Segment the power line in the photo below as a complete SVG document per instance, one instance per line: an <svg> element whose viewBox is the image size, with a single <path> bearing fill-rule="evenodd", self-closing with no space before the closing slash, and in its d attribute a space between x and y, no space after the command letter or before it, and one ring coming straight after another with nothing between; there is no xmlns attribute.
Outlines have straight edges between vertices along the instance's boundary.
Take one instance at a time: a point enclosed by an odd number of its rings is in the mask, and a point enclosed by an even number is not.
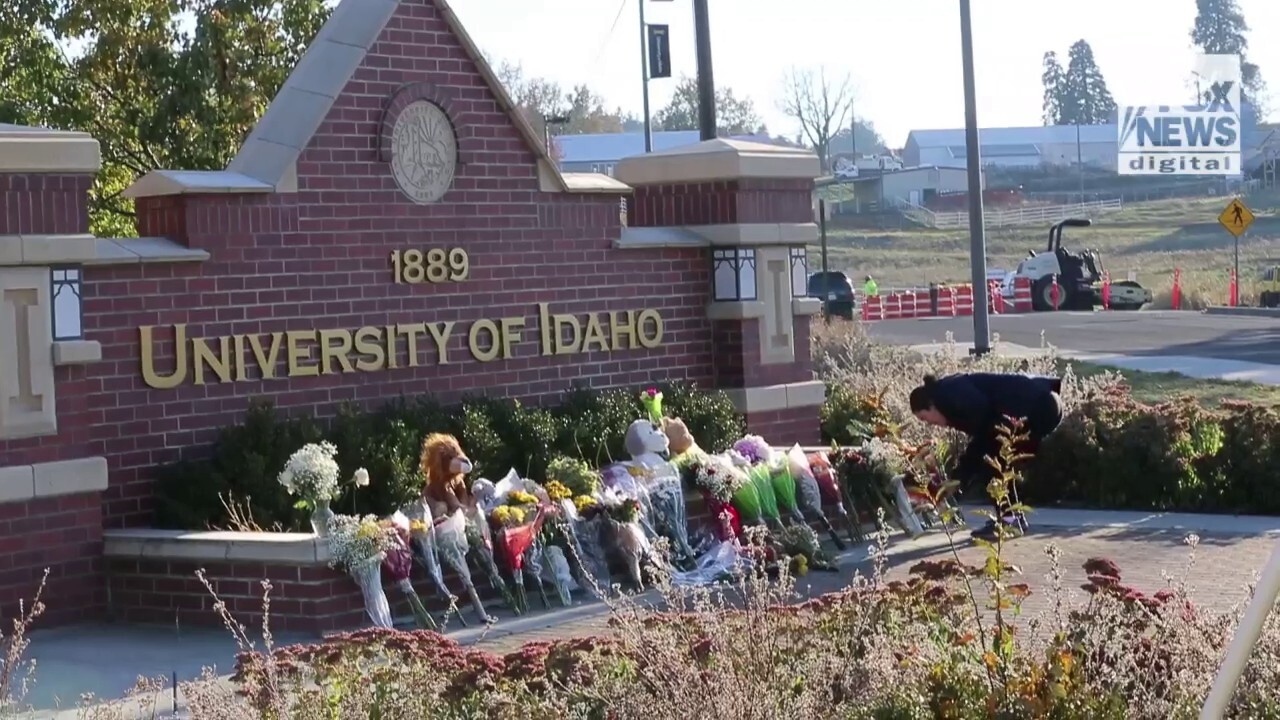
<svg viewBox="0 0 1280 720"><path fill-rule="evenodd" d="M603 39L591 65L592 70L598 71L600 60L604 53L617 27L629 0L621 0L618 10L608 32ZM645 0L638 0L642 2Z"/></svg>

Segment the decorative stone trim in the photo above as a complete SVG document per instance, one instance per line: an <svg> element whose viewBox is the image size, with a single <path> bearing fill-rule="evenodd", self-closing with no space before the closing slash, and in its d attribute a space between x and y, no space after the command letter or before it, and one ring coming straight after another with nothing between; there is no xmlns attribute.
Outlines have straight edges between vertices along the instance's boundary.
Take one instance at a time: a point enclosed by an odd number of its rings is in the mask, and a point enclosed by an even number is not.
<svg viewBox="0 0 1280 720"><path fill-rule="evenodd" d="M766 304L762 301L739 301L713 302L707 306L707 318L714 321L748 320L763 318L766 312Z"/></svg>
<svg viewBox="0 0 1280 720"><path fill-rule="evenodd" d="M776 179L798 178L812 180L822 175L817 155L809 150L727 139L716 139L689 146L624 158L616 166L615 176L621 181L633 186L643 185L674 184L761 178Z"/></svg>
<svg viewBox="0 0 1280 720"><path fill-rule="evenodd" d="M98 238L95 257L82 264L89 265L113 265L137 263L159 263L204 262L210 259L210 253L204 250L189 248L166 238L153 237L119 239Z"/></svg>
<svg viewBox="0 0 1280 720"><path fill-rule="evenodd" d="M148 173L136 181L124 191L123 196L127 198L134 198L190 194L259 193L272 193L276 188L271 185L239 173L220 170L216 171L190 171L156 170ZM281 182L287 184L287 178Z"/></svg>
<svg viewBox="0 0 1280 720"><path fill-rule="evenodd" d="M20 502L34 499L105 491L108 485L108 467L106 459L101 456L81 459L21 466L0 467L0 503Z"/></svg>
<svg viewBox="0 0 1280 720"><path fill-rule="evenodd" d="M245 561L302 566L326 566L330 559L327 541L311 533L240 532L224 531L193 531L146 529L115 529L104 531L104 554L107 558L168 560L219 561Z"/></svg>
<svg viewBox="0 0 1280 720"><path fill-rule="evenodd" d="M817 223L785 223L783 224L736 224L689 226L685 229L705 239L710 245L732 247L757 246L767 245L776 246L806 246L817 243L820 237Z"/></svg>
<svg viewBox="0 0 1280 720"><path fill-rule="evenodd" d="M95 255L96 238L89 234L77 234L73 235L10 235L0 236L0 265L33 265L78 264L92 259Z"/></svg>
<svg viewBox="0 0 1280 720"><path fill-rule="evenodd" d="M630 194L634 190L629 186L603 173L563 173L565 184L570 191L577 193L617 194Z"/></svg>
<svg viewBox="0 0 1280 720"><path fill-rule="evenodd" d="M468 162L462 150L463 141L474 136L474 126L467 121L466 115L453 101L455 95L447 88L442 88L428 82L422 81L401 86L389 98L380 120L377 151L379 160L388 163L392 161L391 142L396 120L404 109L414 102L423 101L429 102L440 108L453 127L457 143L457 167L460 171Z"/></svg>
<svg viewBox="0 0 1280 720"><path fill-rule="evenodd" d="M85 340L71 340L69 341L56 341L53 345L53 362L55 366L66 366L92 363L102 360L102 350L100 342Z"/></svg>
<svg viewBox="0 0 1280 720"><path fill-rule="evenodd" d="M794 316L811 316L821 314L823 303L820 299L807 297L793 297L792 302L792 311Z"/></svg>
<svg viewBox="0 0 1280 720"><path fill-rule="evenodd" d="M709 242L687 228L673 227L626 227L618 240L614 242L615 248L622 249L697 248L711 247Z"/></svg>
<svg viewBox="0 0 1280 720"><path fill-rule="evenodd" d="M733 388L724 390L739 413L752 413L821 406L826 398L825 382L816 380L805 382L749 388Z"/></svg>
<svg viewBox="0 0 1280 720"><path fill-rule="evenodd" d="M0 131L0 173L97 173L101 167L101 155L99 143L87 133L5 125Z"/></svg>

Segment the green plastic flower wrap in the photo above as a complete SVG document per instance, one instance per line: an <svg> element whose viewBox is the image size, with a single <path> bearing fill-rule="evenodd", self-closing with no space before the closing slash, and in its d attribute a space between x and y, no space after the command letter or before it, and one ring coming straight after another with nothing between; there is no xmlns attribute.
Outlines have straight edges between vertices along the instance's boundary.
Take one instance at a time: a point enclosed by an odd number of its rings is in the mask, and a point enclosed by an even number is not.
<svg viewBox="0 0 1280 720"><path fill-rule="evenodd" d="M649 421L656 425L660 425L663 417L662 408L663 393L657 389L651 387L641 393L640 399L642 404L647 412Z"/></svg>
<svg viewBox="0 0 1280 720"><path fill-rule="evenodd" d="M747 469L747 474L751 484L755 487L760 500L761 513L766 523L777 526L781 525L780 513L772 482L772 472L767 464L754 465Z"/></svg>
<svg viewBox="0 0 1280 720"><path fill-rule="evenodd" d="M799 508L797 497L797 483L790 470L787 460L787 456L779 453L776 461L771 468L771 485L780 510L787 513L792 519L801 524L805 523L804 517Z"/></svg>

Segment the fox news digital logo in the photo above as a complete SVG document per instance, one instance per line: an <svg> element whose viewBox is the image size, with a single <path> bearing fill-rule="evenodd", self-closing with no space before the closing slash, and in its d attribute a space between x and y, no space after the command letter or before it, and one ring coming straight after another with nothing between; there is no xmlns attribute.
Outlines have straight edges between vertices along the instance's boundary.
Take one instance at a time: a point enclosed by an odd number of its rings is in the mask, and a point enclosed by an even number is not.
<svg viewBox="0 0 1280 720"><path fill-rule="evenodd" d="M1178 174L1183 175L1238 175L1241 167L1241 68L1239 55L1199 55L1196 64L1199 104L1192 106L1123 106L1118 109L1118 173L1124 175Z"/></svg>

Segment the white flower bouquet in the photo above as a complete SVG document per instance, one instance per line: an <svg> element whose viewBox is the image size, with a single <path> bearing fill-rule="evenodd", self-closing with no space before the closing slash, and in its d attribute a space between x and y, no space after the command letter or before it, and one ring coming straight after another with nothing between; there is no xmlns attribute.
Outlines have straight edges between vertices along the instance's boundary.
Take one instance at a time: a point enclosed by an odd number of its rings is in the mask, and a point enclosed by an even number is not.
<svg viewBox="0 0 1280 720"><path fill-rule="evenodd" d="M388 601L381 583L382 564L388 553L399 548L399 540L393 527L385 525L372 515L361 517L336 515L330 523L329 545L331 557L331 566L342 569L352 577L361 589L366 611L376 627L391 628L393 624Z"/></svg>
<svg viewBox="0 0 1280 720"><path fill-rule="evenodd" d="M409 532L410 544L415 558L424 568L441 597L452 607L457 599L451 592L445 583L437 549L436 532L432 515L429 507L425 500L419 498L405 507L403 513L409 522ZM464 626L466 621L459 617Z"/></svg>
<svg viewBox="0 0 1280 720"><path fill-rule="evenodd" d="M454 512L435 526L436 548L441 560L458 574L468 594L479 620L484 623L490 623L496 621L486 611L476 591L467 560L469 545L466 514L460 509Z"/></svg>
<svg viewBox="0 0 1280 720"><path fill-rule="evenodd" d="M337 448L328 442L306 444L292 455L278 476L278 481L289 494L298 496L295 507L310 512L313 531L323 537L329 533L329 526L335 516L328 505L339 495L341 487L338 479L340 470L336 460ZM359 468L350 480L357 487L369 486L369 474L364 468Z"/></svg>
<svg viewBox="0 0 1280 720"><path fill-rule="evenodd" d="M649 501L646 508L657 531L670 540L676 556L687 562L694 561L696 554L689 543L687 523L687 511L683 486L678 472L672 464L668 463L645 480L645 490Z"/></svg>

